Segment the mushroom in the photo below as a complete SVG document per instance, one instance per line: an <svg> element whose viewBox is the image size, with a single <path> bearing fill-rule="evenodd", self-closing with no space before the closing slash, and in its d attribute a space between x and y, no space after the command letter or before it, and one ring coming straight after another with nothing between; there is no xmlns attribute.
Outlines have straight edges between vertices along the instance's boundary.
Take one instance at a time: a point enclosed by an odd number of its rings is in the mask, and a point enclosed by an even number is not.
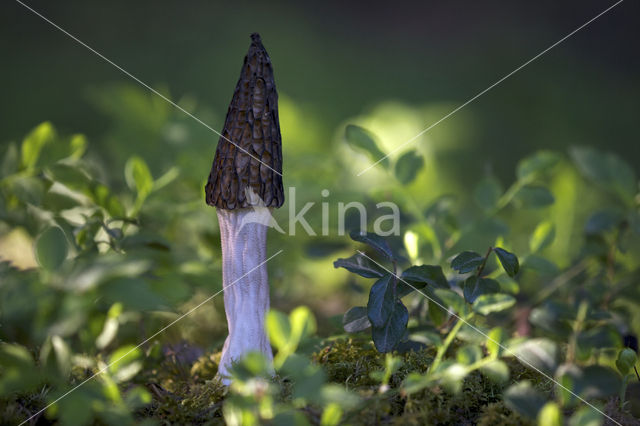
<svg viewBox="0 0 640 426"><path fill-rule="evenodd" d="M229 334L224 344L218 372L225 384L230 384L229 371L232 363L250 351L259 351L271 362L273 358L269 340L265 331L265 317L270 305L268 278L266 264L266 235L272 209L282 206L284 199L282 176L281 136L279 122L276 90L271 62L258 34L254 32L226 117L224 127L219 140L208 181L205 188L207 204L216 207L221 239L223 276L224 302Z"/></svg>

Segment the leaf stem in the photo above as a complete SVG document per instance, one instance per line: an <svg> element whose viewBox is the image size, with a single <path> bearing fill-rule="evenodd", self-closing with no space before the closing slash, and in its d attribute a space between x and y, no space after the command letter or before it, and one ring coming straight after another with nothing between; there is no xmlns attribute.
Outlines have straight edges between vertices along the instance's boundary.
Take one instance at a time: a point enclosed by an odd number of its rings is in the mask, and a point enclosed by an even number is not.
<svg viewBox="0 0 640 426"><path fill-rule="evenodd" d="M488 259L493 249L493 247L489 246L489 247L482 263L478 268L477 277L480 278L482 273L483 272L486 265Z"/></svg>

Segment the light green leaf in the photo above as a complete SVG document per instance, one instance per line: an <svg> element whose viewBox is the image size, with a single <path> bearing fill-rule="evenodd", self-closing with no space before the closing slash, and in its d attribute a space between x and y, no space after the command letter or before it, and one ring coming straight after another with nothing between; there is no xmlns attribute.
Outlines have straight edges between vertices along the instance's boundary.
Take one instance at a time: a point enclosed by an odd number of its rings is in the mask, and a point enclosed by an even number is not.
<svg viewBox="0 0 640 426"><path fill-rule="evenodd" d="M548 221L539 223L531 236L529 241L529 245L531 252L535 253L540 251L549 246L553 241L555 237L555 225Z"/></svg>
<svg viewBox="0 0 640 426"><path fill-rule="evenodd" d="M509 369L506 363L500 360L495 360L481 367L480 371L487 377L491 380L495 382L500 384L505 383L509 380L510 374Z"/></svg>
<svg viewBox="0 0 640 426"><path fill-rule="evenodd" d="M487 315L494 312L499 312L507 309L513 306L516 301L512 296L504 294L499 293L495 294L486 294L479 296L473 304L473 310L483 315Z"/></svg>
<svg viewBox="0 0 640 426"><path fill-rule="evenodd" d="M363 151L367 154L372 162L377 162L385 168L389 167L389 159L384 157L387 155L379 149L374 139L374 136L367 130L359 126L353 125L347 125L345 131L345 137L348 144L356 150Z"/></svg>
<svg viewBox="0 0 640 426"><path fill-rule="evenodd" d="M141 158L137 156L133 156L126 162L125 169L125 176L127 184L131 190L136 190L139 199L144 200L149 195L153 188L153 179L149 169L145 161Z"/></svg>
<svg viewBox="0 0 640 426"><path fill-rule="evenodd" d="M506 331L501 327L494 327L488 334L488 338L486 341L486 345L489 356L496 358L502 354L503 350L501 346L504 346L504 342L506 341L507 337Z"/></svg>
<svg viewBox="0 0 640 426"><path fill-rule="evenodd" d="M553 375L558 365L558 347L553 341L543 338L537 338L528 340L515 348L515 354L520 362L527 367L532 367L549 375Z"/></svg>
<svg viewBox="0 0 640 426"><path fill-rule="evenodd" d="M25 138L22 143L21 154L22 159L21 160L23 167L29 169L35 167L43 147L54 140L55 136L55 130L50 122L43 122L30 132Z"/></svg>
<svg viewBox="0 0 640 426"><path fill-rule="evenodd" d="M563 417L559 407L556 403L552 402L547 402L542 408L538 414L537 423L538 421L538 426L564 426Z"/></svg>

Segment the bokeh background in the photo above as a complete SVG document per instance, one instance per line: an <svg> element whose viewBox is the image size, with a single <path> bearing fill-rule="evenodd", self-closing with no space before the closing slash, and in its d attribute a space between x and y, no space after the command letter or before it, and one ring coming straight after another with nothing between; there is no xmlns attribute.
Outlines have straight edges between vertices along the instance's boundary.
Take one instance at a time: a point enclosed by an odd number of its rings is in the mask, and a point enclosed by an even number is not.
<svg viewBox="0 0 640 426"><path fill-rule="evenodd" d="M611 5L603 1L479 2L278 2L139 1L71 2L28 1L29 5L134 75L165 94L215 129L220 130L252 32L259 32L274 63L284 147L284 185L297 187L297 206L315 202L306 219L317 229L321 217L320 202L330 202L333 224L337 202L363 201L375 218L375 202L397 200L404 212L423 211L445 194L457 194L456 214L461 222L482 220L482 212L474 202L473 187L488 175L504 188L514 182L517 160L544 148L565 154L573 146L589 146L614 152L640 173L640 145L636 134L640 108L639 3L627 0L393 156L414 148L426 161L416 180L400 195L384 170L377 168L356 177L372 160L344 143L345 124L356 123L372 131L382 151L389 152ZM150 196L140 212L140 222L170 243L173 255L164 284L153 287L164 297L169 310L183 310L220 288L220 251L214 210L204 205L203 189L218 137L153 94L19 4L8 0L0 5L0 133L1 153L41 122L50 121L61 135L83 133L90 142L86 156L104 183L133 204L123 169L133 155L143 158L155 178L176 168L178 178ZM353 251L347 237L336 234L334 225L330 235L310 237L299 226L295 237L270 232L270 252L283 246L285 253L271 268L274 305L283 309L305 302L326 319L344 312L354 299L366 299L363 287L332 265L333 259ZM560 231L549 252L560 266L567 266L578 250L588 207L606 205L611 199L597 195L568 168L550 184L557 203L532 211L505 211L503 220L511 222L514 249L527 244L516 236L521 229L531 231L540 220L551 219ZM462 248L481 250L507 232L493 221L481 233L445 247L439 261ZM6 237L15 230L4 225L4 256L31 257L28 247L43 227L25 225L21 246ZM220 299L192 322L207 342L207 322L225 336ZM287 204L275 217L287 224ZM433 248L427 248L423 261L433 260ZM403 233L415 219L406 214ZM402 235L392 241L402 249ZM323 189L331 191L328 198L320 197Z"/></svg>

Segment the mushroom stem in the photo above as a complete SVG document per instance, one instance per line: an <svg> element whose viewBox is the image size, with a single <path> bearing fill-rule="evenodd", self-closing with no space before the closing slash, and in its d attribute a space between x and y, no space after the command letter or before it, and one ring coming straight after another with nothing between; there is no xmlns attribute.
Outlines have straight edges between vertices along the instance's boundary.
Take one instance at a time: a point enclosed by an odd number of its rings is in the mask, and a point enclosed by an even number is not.
<svg viewBox="0 0 640 426"><path fill-rule="evenodd" d="M229 334L224 344L219 369L219 374L226 385L231 383L229 370L233 362L238 360L251 351L261 352L271 364L273 357L270 344L265 331L265 318L270 306L268 277L266 263L266 249L267 225L271 216L269 207L254 207L229 210L218 208L217 213L220 230L222 251L224 302Z"/></svg>

